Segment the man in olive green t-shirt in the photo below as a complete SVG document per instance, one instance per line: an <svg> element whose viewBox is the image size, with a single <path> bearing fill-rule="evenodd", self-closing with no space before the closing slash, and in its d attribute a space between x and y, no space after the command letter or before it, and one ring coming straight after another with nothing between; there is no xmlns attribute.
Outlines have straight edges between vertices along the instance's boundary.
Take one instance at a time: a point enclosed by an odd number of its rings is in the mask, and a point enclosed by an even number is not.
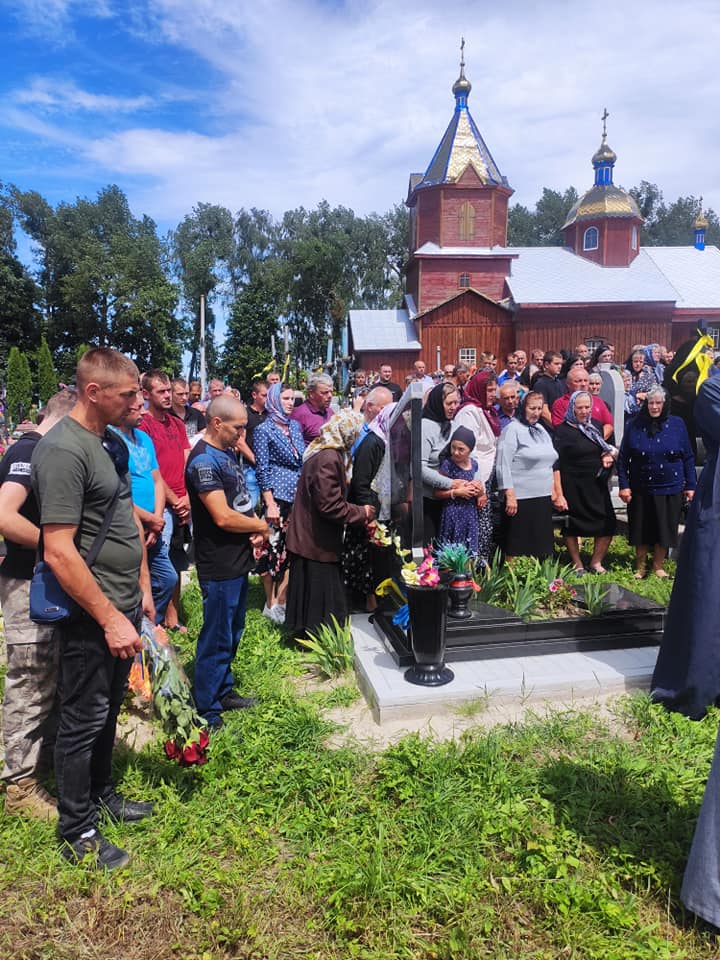
<svg viewBox="0 0 720 960"><path fill-rule="evenodd" d="M97 828L99 812L117 820L137 820L152 813L152 805L126 800L117 793L112 779L111 758L118 716L134 654L143 647L138 632L143 611L154 621L150 581L144 555L142 529L133 512L130 489L127 448L118 436L105 428L121 424L138 394L138 370L128 358L108 347L88 351L79 362L76 375L78 399L70 414L39 441L32 458L32 480L39 505L45 558L63 589L82 607L82 615L60 626L60 714L55 753L60 838L64 841L62 852L68 860L79 861L92 854L98 865L113 869L126 865L130 856L104 839ZM84 559L116 495L119 490L110 526L91 571Z"/></svg>

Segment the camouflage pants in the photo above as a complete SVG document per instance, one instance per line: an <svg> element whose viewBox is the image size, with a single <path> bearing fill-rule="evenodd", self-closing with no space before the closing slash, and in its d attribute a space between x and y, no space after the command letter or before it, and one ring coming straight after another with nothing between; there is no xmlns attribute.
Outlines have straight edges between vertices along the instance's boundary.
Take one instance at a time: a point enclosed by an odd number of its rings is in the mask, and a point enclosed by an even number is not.
<svg viewBox="0 0 720 960"><path fill-rule="evenodd" d="M10 783L35 774L51 764L57 723L57 687L59 648L57 636L53 628L34 624L29 618L29 581L0 576L0 601L2 608L7 655L7 670L2 712L3 743L5 764L1 778Z"/></svg>

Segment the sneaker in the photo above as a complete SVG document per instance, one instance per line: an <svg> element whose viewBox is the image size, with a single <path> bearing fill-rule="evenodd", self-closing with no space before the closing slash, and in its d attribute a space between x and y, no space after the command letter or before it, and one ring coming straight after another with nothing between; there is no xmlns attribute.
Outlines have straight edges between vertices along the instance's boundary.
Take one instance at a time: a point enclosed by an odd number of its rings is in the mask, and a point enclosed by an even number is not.
<svg viewBox="0 0 720 960"><path fill-rule="evenodd" d="M89 856L94 857L96 867L111 870L122 868L129 863L130 857L127 852L115 846L105 839L97 830L93 829L89 834L71 842L66 840L61 848L61 855L67 860L74 863L79 863Z"/></svg>
<svg viewBox="0 0 720 960"><path fill-rule="evenodd" d="M31 777L27 777L8 785L5 800L5 814L27 816L42 820L53 822L58 819L56 800L37 780Z"/></svg>
<svg viewBox="0 0 720 960"><path fill-rule="evenodd" d="M284 623L286 618L286 605L278 603L278 604L273 605L269 615L271 620L280 625Z"/></svg>
<svg viewBox="0 0 720 960"><path fill-rule="evenodd" d="M272 620L273 618L272 612L272 608L266 604L263 609L262 615Z"/></svg>
<svg viewBox="0 0 720 960"><path fill-rule="evenodd" d="M233 691L220 700L223 711L239 710L251 708L257 705L259 701L254 697L244 697Z"/></svg>
<svg viewBox="0 0 720 960"><path fill-rule="evenodd" d="M100 813L105 813L112 821L133 822L138 821L153 814L154 807L152 803L133 801L122 797L116 790L111 790L102 796L95 798L95 803Z"/></svg>

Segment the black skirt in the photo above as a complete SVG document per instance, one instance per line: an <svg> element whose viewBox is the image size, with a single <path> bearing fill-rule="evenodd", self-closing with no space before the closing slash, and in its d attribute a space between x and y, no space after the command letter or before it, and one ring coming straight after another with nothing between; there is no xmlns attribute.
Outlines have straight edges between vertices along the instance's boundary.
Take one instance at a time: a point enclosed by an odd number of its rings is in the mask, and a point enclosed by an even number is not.
<svg viewBox="0 0 720 960"><path fill-rule="evenodd" d="M285 623L286 628L299 633L314 629L321 624L331 625L331 618L333 614L341 625L348 616L347 602L339 564L313 561L291 553L290 558L290 570Z"/></svg>
<svg viewBox="0 0 720 960"><path fill-rule="evenodd" d="M677 546L679 525L682 505L682 493L663 495L639 494L634 492L627 508L628 515L629 543L634 546L651 546L656 545L668 548Z"/></svg>
<svg viewBox="0 0 720 960"><path fill-rule="evenodd" d="M552 520L552 502L550 496L517 500L517 514L512 518L503 512L502 529L503 550L507 556L533 556L541 559L553 555L554 539Z"/></svg>

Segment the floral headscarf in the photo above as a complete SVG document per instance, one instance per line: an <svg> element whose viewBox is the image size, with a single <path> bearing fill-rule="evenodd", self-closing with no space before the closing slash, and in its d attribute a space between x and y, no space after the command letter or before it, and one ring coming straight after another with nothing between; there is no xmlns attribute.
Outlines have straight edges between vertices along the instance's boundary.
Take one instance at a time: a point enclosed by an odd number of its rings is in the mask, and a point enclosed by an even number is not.
<svg viewBox="0 0 720 960"><path fill-rule="evenodd" d="M269 388L267 394L265 408L267 414L275 423L286 426L288 425L290 418L283 409L280 398L283 388L283 383L276 383Z"/></svg>
<svg viewBox="0 0 720 960"><path fill-rule="evenodd" d="M340 451L344 456L347 480L350 481L352 474L352 463L351 452L354 444L361 432L365 421L361 412L345 409L336 414L323 424L317 437L306 448L303 458L304 463L322 450L331 449Z"/></svg>
<svg viewBox="0 0 720 960"><path fill-rule="evenodd" d="M381 409L373 420L368 425L369 431L375 434L381 439L386 442L389 436L390 422L397 404L393 402L387 405Z"/></svg>
<svg viewBox="0 0 720 960"><path fill-rule="evenodd" d="M494 407L488 403L487 394L488 383L492 381L497 382L497 377L493 371L484 370L477 373L469 380L464 389L464 400L460 407L470 405L482 409L495 436L499 436L501 432L501 426L498 414Z"/></svg>
<svg viewBox="0 0 720 960"><path fill-rule="evenodd" d="M586 437L599 446L604 453L616 454L615 448L607 443L601 433L597 428L590 420L586 423L580 423L577 419L575 411L575 403L579 397L588 397L592 403L592 396L589 392L582 390L577 390L571 394L567 410L564 417L564 421L571 424L580 430Z"/></svg>

